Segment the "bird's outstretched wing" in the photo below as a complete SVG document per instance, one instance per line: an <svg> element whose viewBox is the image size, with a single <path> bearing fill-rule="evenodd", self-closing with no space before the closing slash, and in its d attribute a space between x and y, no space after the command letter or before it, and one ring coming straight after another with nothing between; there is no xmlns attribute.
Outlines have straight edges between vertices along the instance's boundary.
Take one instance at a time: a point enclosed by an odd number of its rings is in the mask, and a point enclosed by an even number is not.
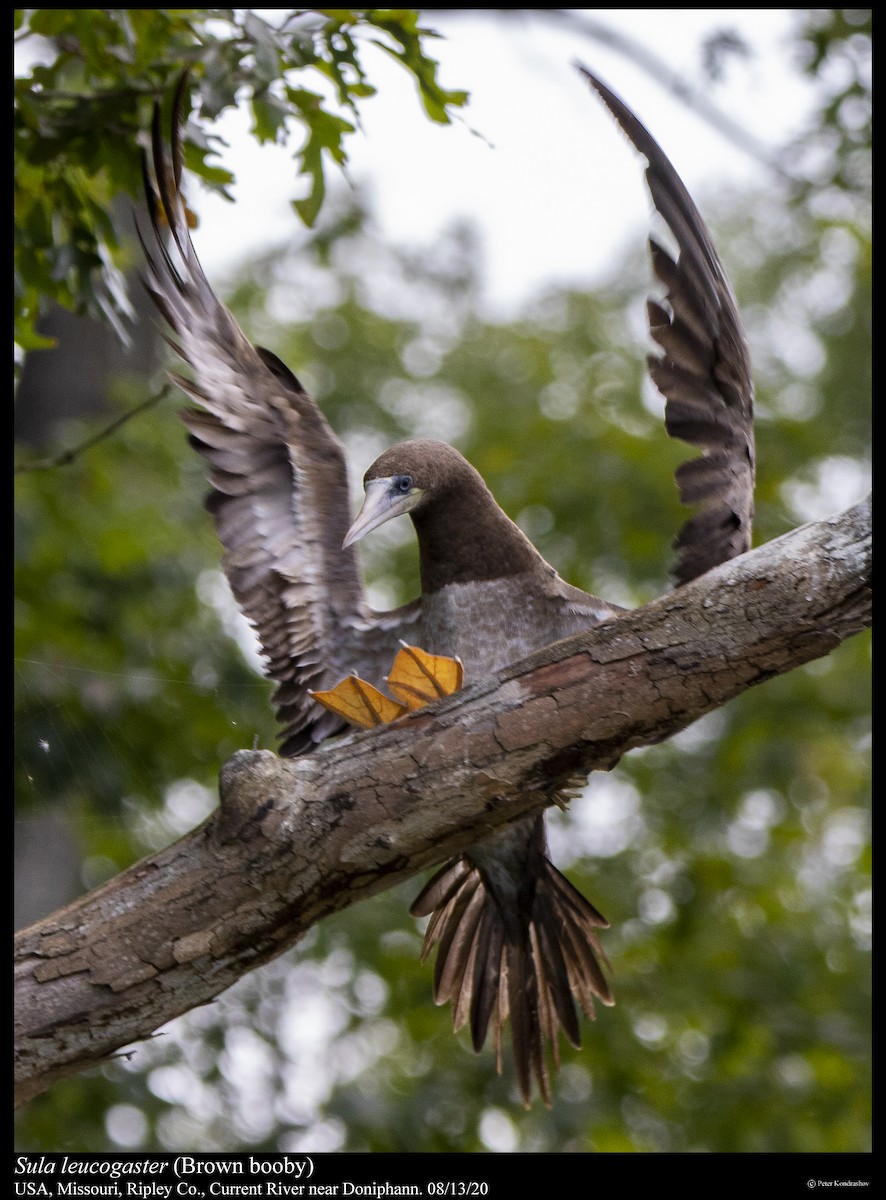
<svg viewBox="0 0 886 1200"><path fill-rule="evenodd" d="M665 306L652 299L647 304L651 334L664 353L648 357L650 375L666 400L665 421L668 433L700 448L703 453L681 465L675 474L683 503L700 506L682 528L676 540L675 580L681 585L751 547L755 466L753 415L753 390L749 350L733 292L708 230L689 193L659 145L626 105L584 67L578 67L606 104L627 136L648 161L646 176L655 207L671 230L679 249L676 260L650 238L653 269L666 289Z"/></svg>
<svg viewBox="0 0 886 1200"><path fill-rule="evenodd" d="M180 185L182 167L181 112L187 79L181 78L173 106L171 164L165 152L159 104L155 106L152 134L153 171L144 163L151 228L149 239L141 238L147 261L146 287L175 337L167 338L190 369L190 378L172 377L201 407L181 413L194 445L209 462L212 491L207 501L225 550L223 566L238 603L257 631L270 676L278 685L273 701L281 726L282 754L299 754L345 726L342 719L314 704L307 690L328 688L353 668L368 678L380 679L388 669L401 639L408 636L418 612L417 604L385 614L373 613L365 604L354 551L341 549L350 518L344 450L322 414L292 373L272 353L250 343L209 285L192 245Z"/></svg>

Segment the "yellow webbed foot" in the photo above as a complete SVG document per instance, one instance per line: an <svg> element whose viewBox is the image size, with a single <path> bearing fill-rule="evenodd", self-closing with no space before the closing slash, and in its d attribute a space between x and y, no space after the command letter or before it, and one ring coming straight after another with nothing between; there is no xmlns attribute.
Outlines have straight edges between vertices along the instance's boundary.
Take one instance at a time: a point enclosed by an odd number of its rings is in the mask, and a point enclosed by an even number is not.
<svg viewBox="0 0 886 1200"><path fill-rule="evenodd" d="M431 654L418 647L401 643L401 649L397 654L386 682L391 692L409 709L417 709L456 691L462 686L464 675L462 663L458 658Z"/></svg>
<svg viewBox="0 0 886 1200"><path fill-rule="evenodd" d="M362 728L372 728L378 725L391 722L409 711L405 706L396 702L353 673L328 691L310 691L311 697L352 724Z"/></svg>
<svg viewBox="0 0 886 1200"><path fill-rule="evenodd" d="M415 710L456 691L462 686L464 673L460 659L430 654L420 648L402 643L385 682L397 700L393 700L354 673L326 691L309 691L312 698L356 727L369 728L394 721L411 710Z"/></svg>

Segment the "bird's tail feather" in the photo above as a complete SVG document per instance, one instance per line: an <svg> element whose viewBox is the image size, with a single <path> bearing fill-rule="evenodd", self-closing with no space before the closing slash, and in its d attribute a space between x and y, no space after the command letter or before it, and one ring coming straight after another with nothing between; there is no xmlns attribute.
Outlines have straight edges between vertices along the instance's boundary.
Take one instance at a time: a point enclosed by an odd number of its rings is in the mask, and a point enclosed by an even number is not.
<svg viewBox="0 0 886 1200"><path fill-rule="evenodd" d="M545 857L535 879L533 894L514 911L505 907L478 867L463 856L446 864L429 881L410 909L414 916L430 915L423 946L423 959L438 945L434 976L434 1000L439 1004L451 1001L454 1029L469 1025L475 1051L483 1047L491 1025L498 1070L502 1068L502 1029L509 1019L518 1084L526 1107L530 1105L533 1078L546 1105L552 1102L547 1046L555 1068L559 1067L559 1032L561 1028L573 1046L579 1047L581 1034L575 1003L593 1020L595 999L607 1005L615 1003L600 964L607 963L597 932L609 923Z"/></svg>

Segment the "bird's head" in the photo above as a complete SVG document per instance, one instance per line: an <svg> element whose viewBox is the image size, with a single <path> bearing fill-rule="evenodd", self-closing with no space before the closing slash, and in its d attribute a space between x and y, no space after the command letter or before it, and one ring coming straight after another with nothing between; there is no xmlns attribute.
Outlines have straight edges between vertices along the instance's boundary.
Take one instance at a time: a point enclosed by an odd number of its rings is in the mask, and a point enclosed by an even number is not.
<svg viewBox="0 0 886 1200"><path fill-rule="evenodd" d="M397 444L384 452L369 468L364 475L365 500L359 513L344 539L343 546L347 547L392 518L407 513L415 514L439 499L460 480L481 479L463 456L447 444L429 439L418 439Z"/></svg>

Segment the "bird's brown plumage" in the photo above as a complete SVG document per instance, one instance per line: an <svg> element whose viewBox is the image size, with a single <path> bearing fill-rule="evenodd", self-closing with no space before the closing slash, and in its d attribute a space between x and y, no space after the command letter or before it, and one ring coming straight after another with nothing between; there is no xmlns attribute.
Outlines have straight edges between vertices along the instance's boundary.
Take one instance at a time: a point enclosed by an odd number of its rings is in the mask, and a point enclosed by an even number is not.
<svg viewBox="0 0 886 1200"><path fill-rule="evenodd" d="M594 1000L613 1003L600 963L605 961L598 933L608 923L560 874L548 859L543 816L522 819L484 839L459 859L444 865L425 887L410 909L417 916L432 916L425 935L424 956L438 946L433 990L437 1003L452 1002L455 1029L468 1023L475 1049L482 1048L490 1028L500 1063L504 1024L509 1021L518 1083L525 1103L529 1103L534 1081L547 1104L552 1101L547 1048L558 1062L558 1035L561 1028L574 1046L581 1043L576 1001L589 1018L594 1016ZM497 504L479 474L457 451L439 442L421 439L391 447L368 468L365 483L388 488L370 499L375 518L386 493L392 517L402 512L401 483L416 491L408 510L418 536L421 578L421 640L426 650L462 658L469 678L484 675L558 640L612 617L622 610L565 583Z"/></svg>
<svg viewBox="0 0 886 1200"><path fill-rule="evenodd" d="M458 451L445 443L429 439L416 439L395 446L381 455L366 472L365 481L392 476L408 475L422 492L422 499L409 511L418 536L422 593L425 597L446 584L501 578L529 570L540 561L540 555L530 541L499 507L481 476Z"/></svg>
<svg viewBox="0 0 886 1200"><path fill-rule="evenodd" d="M682 501L699 509L684 525L674 543L678 553L673 576L681 584L750 549L754 505L755 451L753 415L754 393L749 350L734 293L707 228L690 195L660 146L626 105L585 68L580 71L605 102L627 136L648 161L646 176L652 199L678 244L676 259L653 239L649 241L654 271L666 290L665 305L651 299L647 306L651 334L663 352L648 358L649 373L666 400L665 422L668 433L701 449L702 454L679 466L676 475Z"/></svg>
<svg viewBox="0 0 886 1200"><path fill-rule="evenodd" d="M180 129L184 79L176 94L173 117L172 167L167 164L160 126L160 106L155 107L152 142L154 183L146 169L145 180L153 236L150 245L143 239L147 263L146 286L173 333L172 345L190 369L190 377L172 376L185 392L202 407L181 413L195 447L209 462L211 490L207 503L226 553L222 564L240 608L254 626L267 663L267 673L278 685L273 701L281 729L281 753L299 754L346 727L342 720L315 704L308 691L330 688L352 669L371 679L384 676L402 639L414 640L417 603L387 614L373 612L365 602L354 550L341 550L350 510L344 450L322 414L287 367L269 351L251 344L209 285L192 245L180 191L181 163Z"/></svg>
<svg viewBox="0 0 886 1200"><path fill-rule="evenodd" d="M343 447L295 377L271 352L251 345L207 281L193 248L180 192L183 79L175 97L171 167L166 160L157 107L153 127L153 178L145 171L151 226L146 285L175 337L168 339L191 370L189 378L174 377L199 406L182 414L195 446L211 467L209 507L225 550L223 566L239 605L255 627L272 678L284 754L303 753L342 729L342 721L313 704L308 691L328 688L350 671L379 682L388 671L400 638L464 659L469 678L520 658L540 646L618 614L618 609L565 583L500 509L478 473L451 447L421 439L392 448L369 467L367 484L392 479L407 492L419 543L423 595L411 604L389 613L374 613L365 602L352 546L342 549L350 511ZM612 1003L598 932L607 923L548 861L543 816L506 826L437 872L413 904L414 914L430 916L424 953L436 945L435 997L452 1002L455 1025L469 1024L476 1049L491 1031L501 1061L503 1027L510 1023L519 1090L528 1104L534 1080L546 1101L551 1095L546 1046L557 1063L559 1030L577 1046L581 1032L575 1005L592 1017L594 1000ZM652 241L653 270L666 289L664 301L649 301L650 330L662 353L649 359L650 373L665 397L667 431L701 450L676 473L683 501L699 507L679 534L676 579L682 583L749 547L753 501L753 398L748 351L733 294L701 217L665 154L628 108L590 73L582 71L648 162L647 179L654 202L678 244L675 258Z"/></svg>

